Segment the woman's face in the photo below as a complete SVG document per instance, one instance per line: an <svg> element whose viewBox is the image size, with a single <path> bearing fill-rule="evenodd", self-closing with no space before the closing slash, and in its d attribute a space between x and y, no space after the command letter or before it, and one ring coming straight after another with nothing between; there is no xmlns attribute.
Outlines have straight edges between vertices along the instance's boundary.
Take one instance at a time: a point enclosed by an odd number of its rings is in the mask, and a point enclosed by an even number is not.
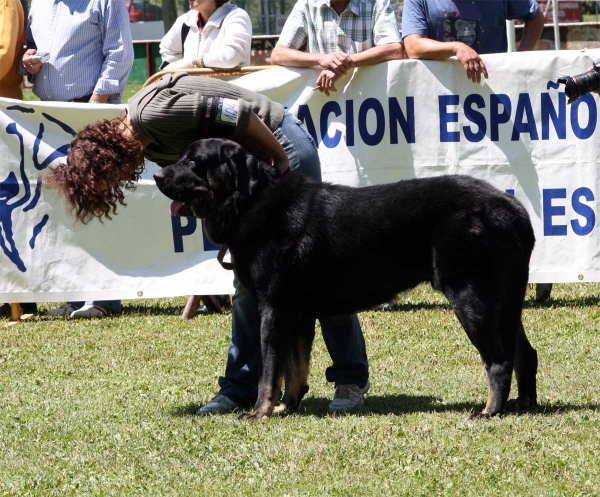
<svg viewBox="0 0 600 497"><path fill-rule="evenodd" d="M189 0L189 6L190 10L192 10L199 11L202 7L202 6L212 2L215 0Z"/></svg>
<svg viewBox="0 0 600 497"><path fill-rule="evenodd" d="M142 151L135 160L135 164L124 166L120 175L119 180L122 182L126 182L131 180L134 173L138 167L144 163L144 156Z"/></svg>

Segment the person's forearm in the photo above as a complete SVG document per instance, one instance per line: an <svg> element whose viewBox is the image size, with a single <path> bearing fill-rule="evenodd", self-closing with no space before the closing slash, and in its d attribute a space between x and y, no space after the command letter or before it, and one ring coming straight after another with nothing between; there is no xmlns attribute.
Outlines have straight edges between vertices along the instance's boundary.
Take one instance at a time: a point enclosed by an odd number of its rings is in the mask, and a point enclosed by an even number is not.
<svg viewBox="0 0 600 497"><path fill-rule="evenodd" d="M529 21L524 24L522 39L518 47L518 51L529 51L534 50L541 36L544 26L544 17L541 11L538 12L535 18Z"/></svg>
<svg viewBox="0 0 600 497"><path fill-rule="evenodd" d="M462 42L441 42L417 35L409 35L404 40L404 48L408 58L417 59L442 60L452 56L455 56Z"/></svg>
<svg viewBox="0 0 600 497"><path fill-rule="evenodd" d="M273 160L274 164L282 175L289 166L289 161L285 152L282 146L271 131L261 119L252 111L246 132L246 136L255 146L257 150L261 150L268 154Z"/></svg>
<svg viewBox="0 0 600 497"><path fill-rule="evenodd" d="M111 95L107 94L93 94L90 98L90 102L107 103Z"/></svg>
<svg viewBox="0 0 600 497"><path fill-rule="evenodd" d="M351 56L355 66L366 66L389 60L404 59L404 48L401 43L390 43L387 44L376 46Z"/></svg>
<svg viewBox="0 0 600 497"><path fill-rule="evenodd" d="M322 54L306 52L294 49L278 44L273 50L271 56L271 63L275 65L281 65L293 67L311 67L319 65L318 61Z"/></svg>
<svg viewBox="0 0 600 497"><path fill-rule="evenodd" d="M163 68L163 70L176 70L190 68L195 68L199 67L195 58L191 58L187 59L183 59L177 60L168 64L168 65Z"/></svg>

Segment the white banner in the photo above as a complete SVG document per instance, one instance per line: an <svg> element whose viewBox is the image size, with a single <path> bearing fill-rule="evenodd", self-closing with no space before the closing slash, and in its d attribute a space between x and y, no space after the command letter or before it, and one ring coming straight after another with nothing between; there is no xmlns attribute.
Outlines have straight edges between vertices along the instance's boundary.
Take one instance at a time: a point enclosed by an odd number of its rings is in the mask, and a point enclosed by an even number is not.
<svg viewBox="0 0 600 497"><path fill-rule="evenodd" d="M599 242L597 219L599 183L596 165L600 142L597 95L591 94L568 106L557 77L585 72L600 52L550 52L483 55L490 77L478 85L469 81L458 61L395 61L358 69L337 83L338 92L328 97L312 89L318 72L276 67L242 77L234 82L281 102L305 124L318 141L324 180L355 186L391 182L406 178L459 173L479 177L515 195L529 210L537 237L530 275L530 282L600 281ZM169 217L168 202L156 188L151 178L157 166L149 164L143 180L113 221L76 225L55 192L41 190L39 180L48 168L62 160L75 129L100 118L118 116L125 106L28 102L0 99L0 302L149 298L198 294L223 294L232 292L232 275L218 266L215 248L203 234L200 220Z"/></svg>

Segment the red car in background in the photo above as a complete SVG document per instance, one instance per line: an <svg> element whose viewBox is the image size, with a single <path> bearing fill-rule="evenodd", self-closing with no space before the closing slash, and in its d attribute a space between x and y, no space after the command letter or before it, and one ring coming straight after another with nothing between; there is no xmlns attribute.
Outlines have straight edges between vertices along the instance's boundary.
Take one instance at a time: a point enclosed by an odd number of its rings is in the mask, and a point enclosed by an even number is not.
<svg viewBox="0 0 600 497"><path fill-rule="evenodd" d="M153 21L162 21L163 19L162 8L156 5L146 2L141 3L128 0L125 3L129 13L130 22Z"/></svg>

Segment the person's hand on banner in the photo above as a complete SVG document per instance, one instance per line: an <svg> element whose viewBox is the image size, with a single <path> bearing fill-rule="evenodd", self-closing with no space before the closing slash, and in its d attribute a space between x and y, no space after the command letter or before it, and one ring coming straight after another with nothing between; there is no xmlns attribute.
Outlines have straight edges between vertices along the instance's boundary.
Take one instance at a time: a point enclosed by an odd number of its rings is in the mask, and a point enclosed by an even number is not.
<svg viewBox="0 0 600 497"><path fill-rule="evenodd" d="M341 77L341 74L339 75L330 70L326 69L322 71L317 79L316 84L317 85L315 89L320 90L318 91L323 92L328 96L330 96L330 91L337 91L337 88L335 86L335 81Z"/></svg>
<svg viewBox="0 0 600 497"><path fill-rule="evenodd" d="M461 43L456 52L456 56L466 70L467 76L473 83L480 83L482 74L487 80L488 76L487 69L483 61L477 52L470 47L462 43Z"/></svg>
<svg viewBox="0 0 600 497"><path fill-rule="evenodd" d="M350 55L340 51L339 51L328 54L324 54L319 58L318 63L321 68L332 71L339 76L346 74L354 65L354 63Z"/></svg>

